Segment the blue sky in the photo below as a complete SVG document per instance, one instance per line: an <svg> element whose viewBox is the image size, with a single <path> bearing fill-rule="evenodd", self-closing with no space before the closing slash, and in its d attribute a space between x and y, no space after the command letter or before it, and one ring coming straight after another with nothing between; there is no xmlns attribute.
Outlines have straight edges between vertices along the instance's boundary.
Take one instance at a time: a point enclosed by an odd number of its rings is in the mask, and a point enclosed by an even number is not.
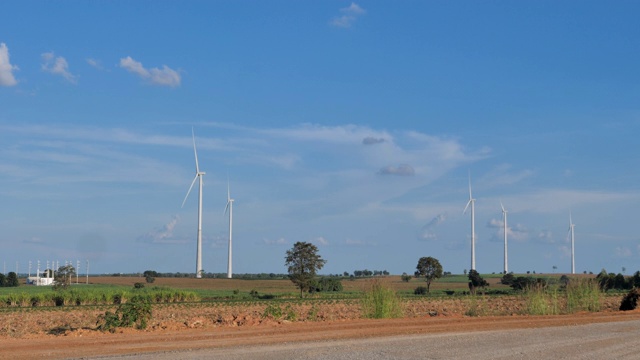
<svg viewBox="0 0 640 360"><path fill-rule="evenodd" d="M284 254L297 240L315 243L327 262L324 273L370 269L412 273L420 256L439 258L445 270L457 273L470 268L470 215L462 212L468 200L468 174L476 200L477 268L481 273L500 272L503 266L501 200L508 210L510 271L570 272L569 213L576 225L576 271L634 271L640 269L640 238L635 224L640 198L639 142L640 126L640 35L638 2L474 1L247 1L4 2L0 34L0 255L8 271L38 260L90 260L92 272L195 271L197 193L180 206L194 175L191 129L195 131L204 184L203 267L207 272L226 272L227 255L226 185L229 177L234 205L234 273L285 272Z"/></svg>

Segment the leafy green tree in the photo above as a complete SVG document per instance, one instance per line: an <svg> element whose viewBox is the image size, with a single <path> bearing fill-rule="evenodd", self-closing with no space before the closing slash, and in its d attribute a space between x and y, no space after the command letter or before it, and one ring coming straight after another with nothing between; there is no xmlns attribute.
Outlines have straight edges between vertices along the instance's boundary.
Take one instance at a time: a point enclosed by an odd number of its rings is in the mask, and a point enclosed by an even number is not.
<svg viewBox="0 0 640 360"><path fill-rule="evenodd" d="M440 263L436 258L430 257L424 257L420 258L416 267L416 271L415 273L416 277L424 276L427 284L427 293L430 293L430 286L433 281L443 276L443 269Z"/></svg>
<svg viewBox="0 0 640 360"><path fill-rule="evenodd" d="M509 274L505 274L501 279L501 284L511 286L513 283L515 279L513 273L507 273Z"/></svg>
<svg viewBox="0 0 640 360"><path fill-rule="evenodd" d="M405 273L404 272L401 276L401 280L404 282L409 282L411 280L412 276Z"/></svg>
<svg viewBox="0 0 640 360"><path fill-rule="evenodd" d="M75 276L76 272L75 268L71 265L60 266L54 278L53 290L64 290L68 289L71 283L71 277Z"/></svg>
<svg viewBox="0 0 640 360"><path fill-rule="evenodd" d="M478 272L473 269L468 272L469 286L470 292L475 295L476 291L477 288L480 287L485 288L483 287L489 286L488 282L482 278Z"/></svg>
<svg viewBox="0 0 640 360"><path fill-rule="evenodd" d="M322 268L326 262L318 253L318 248L313 244L305 242L296 242L292 249L286 251L285 264L288 268L289 278L300 290L300 296L303 297L303 293L312 286L316 275L316 272Z"/></svg>
<svg viewBox="0 0 640 360"><path fill-rule="evenodd" d="M8 287L18 287L19 285L19 281L16 273L14 272L9 272L6 279L5 286Z"/></svg>
<svg viewBox="0 0 640 360"><path fill-rule="evenodd" d="M6 276L4 274L0 273L0 287L5 287L6 285Z"/></svg>

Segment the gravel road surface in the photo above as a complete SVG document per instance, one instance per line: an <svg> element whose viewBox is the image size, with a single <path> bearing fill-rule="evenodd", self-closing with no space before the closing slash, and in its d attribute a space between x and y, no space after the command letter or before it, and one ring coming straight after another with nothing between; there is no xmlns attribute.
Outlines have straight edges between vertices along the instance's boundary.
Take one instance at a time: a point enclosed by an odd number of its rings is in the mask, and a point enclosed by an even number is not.
<svg viewBox="0 0 640 360"><path fill-rule="evenodd" d="M611 359L640 359L640 320L570 326L538 328L412 335L354 339L274 344L222 348L110 357L104 357L111 359L152 359L156 360L181 359L215 359L226 360L263 359L267 360L296 359L355 359L478 359L592 359L596 360Z"/></svg>

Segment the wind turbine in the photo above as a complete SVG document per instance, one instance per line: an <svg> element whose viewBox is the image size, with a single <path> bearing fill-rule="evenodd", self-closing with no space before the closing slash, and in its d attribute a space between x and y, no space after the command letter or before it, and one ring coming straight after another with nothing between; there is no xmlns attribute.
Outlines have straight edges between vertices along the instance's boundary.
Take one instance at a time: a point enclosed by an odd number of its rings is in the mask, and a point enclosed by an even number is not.
<svg viewBox="0 0 640 360"><path fill-rule="evenodd" d="M203 181L202 177L206 173L199 170L198 160L194 133L192 127L192 134L195 158L196 172L195 176L187 193L183 201L182 206L183 207L196 181L199 180L199 191L198 214L197 243L196 266L196 278L202 278L202 197Z"/></svg>
<svg viewBox="0 0 640 360"><path fill-rule="evenodd" d="M501 201L500 205L502 209L503 219L504 245L504 274L508 274L508 257L507 236L507 213Z"/></svg>
<svg viewBox="0 0 640 360"><path fill-rule="evenodd" d="M568 231L570 232L571 240L571 274L575 274L575 249L574 244L575 246L574 230L575 224L573 224L572 219L571 212L570 215L570 225Z"/></svg>
<svg viewBox="0 0 640 360"><path fill-rule="evenodd" d="M228 259L227 278L232 278L232 241L233 219L233 204L234 200L230 196L229 180L228 182L228 191L227 202L224 213L226 214L227 210L229 211L229 234L228 255Z"/></svg>
<svg viewBox="0 0 640 360"><path fill-rule="evenodd" d="M469 200L463 212L464 215L470 204L471 206L471 270L476 270L475 261L475 218L474 209L475 199L473 199L472 194L471 188L470 175L469 176Z"/></svg>

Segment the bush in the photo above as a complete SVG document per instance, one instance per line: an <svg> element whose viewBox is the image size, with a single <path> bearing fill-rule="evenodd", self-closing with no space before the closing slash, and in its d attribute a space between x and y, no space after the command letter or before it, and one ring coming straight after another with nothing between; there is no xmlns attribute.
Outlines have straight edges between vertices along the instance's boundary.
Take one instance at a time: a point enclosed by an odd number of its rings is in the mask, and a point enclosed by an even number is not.
<svg viewBox="0 0 640 360"><path fill-rule="evenodd" d="M405 273L404 272L401 276L401 280L404 282L409 282L411 280L412 276Z"/></svg>
<svg viewBox="0 0 640 360"><path fill-rule="evenodd" d="M365 293L362 302L363 315L367 318L374 318L378 319L385 318L394 318L401 317L403 313L400 301L395 292L379 280L375 279L370 284L369 288Z"/></svg>
<svg viewBox="0 0 640 360"><path fill-rule="evenodd" d="M145 279L146 282L150 284L155 282L155 277L150 276L146 276Z"/></svg>
<svg viewBox="0 0 640 360"><path fill-rule="evenodd" d="M145 287L145 284L143 283L138 282L134 283L134 288L137 289L141 289Z"/></svg>
<svg viewBox="0 0 640 360"><path fill-rule="evenodd" d="M151 304L148 296L134 296L126 303L119 306L115 313L108 311L98 319L99 322L98 329L104 331L115 332L116 328L121 327L131 327L135 326L138 329L145 329L147 326L152 314Z"/></svg>
<svg viewBox="0 0 640 360"><path fill-rule="evenodd" d="M624 311L635 310L637 306L638 299L640 298L640 289L636 288L630 291L623 299L620 306L619 310Z"/></svg>
<svg viewBox="0 0 640 360"><path fill-rule="evenodd" d="M427 288L423 286L418 286L420 287L415 288L414 293L414 295L423 295L427 294Z"/></svg>

